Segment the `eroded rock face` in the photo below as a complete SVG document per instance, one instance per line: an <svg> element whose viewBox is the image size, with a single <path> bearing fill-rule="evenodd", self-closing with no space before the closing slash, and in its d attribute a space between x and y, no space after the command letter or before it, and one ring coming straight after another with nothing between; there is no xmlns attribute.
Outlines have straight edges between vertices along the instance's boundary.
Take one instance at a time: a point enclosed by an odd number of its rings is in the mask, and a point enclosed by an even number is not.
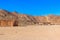
<svg viewBox="0 0 60 40"><path fill-rule="evenodd" d="M19 26L32 25L38 24L39 25L49 25L47 24L52 25L60 25L60 16L51 15L45 16L31 16L23 14L19 14L16 12L9 12L5 10L0 10L0 26Z"/></svg>
<svg viewBox="0 0 60 40"><path fill-rule="evenodd" d="M14 20L0 20L0 26L3 27L13 27L14 23Z"/></svg>
<svg viewBox="0 0 60 40"><path fill-rule="evenodd" d="M22 14L21 13L18 17L18 24L19 26L24 25L32 25L36 23L35 19L34 18L34 17Z"/></svg>
<svg viewBox="0 0 60 40"><path fill-rule="evenodd" d="M38 24L45 24L47 21L45 16L36 16L35 19Z"/></svg>
<svg viewBox="0 0 60 40"><path fill-rule="evenodd" d="M22 18L18 21L22 21L21 22L17 24L26 24L26 25L31 24L31 25L35 24L44 25L60 25L60 16L51 15L45 16L32 16L22 15L17 19ZM26 23L24 23L24 22L25 22Z"/></svg>
<svg viewBox="0 0 60 40"><path fill-rule="evenodd" d="M49 20L51 24L60 25L60 16L56 16L52 15L54 16L48 16L49 19L47 20Z"/></svg>
<svg viewBox="0 0 60 40"><path fill-rule="evenodd" d="M12 13L5 10L0 10L0 26L5 26L3 27L8 26L13 26L15 21L16 21L16 15L15 17Z"/></svg>

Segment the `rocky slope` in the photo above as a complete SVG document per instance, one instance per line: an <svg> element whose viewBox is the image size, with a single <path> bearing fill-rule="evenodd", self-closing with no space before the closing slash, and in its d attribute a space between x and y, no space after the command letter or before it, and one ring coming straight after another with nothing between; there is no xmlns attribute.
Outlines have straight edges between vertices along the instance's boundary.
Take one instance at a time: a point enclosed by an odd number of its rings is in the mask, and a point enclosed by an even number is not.
<svg viewBox="0 0 60 40"><path fill-rule="evenodd" d="M15 19L17 17L14 15L12 15L14 14L5 10L0 10L0 20L4 20Z"/></svg>
<svg viewBox="0 0 60 40"><path fill-rule="evenodd" d="M23 14L19 14L16 12L9 12L5 10L0 10L0 20L13 20L11 19L15 20L15 24L19 25L18 26L31 25L37 24L42 25L49 25L47 24L54 25L52 24L60 25L60 16L53 15L43 16L31 16Z"/></svg>

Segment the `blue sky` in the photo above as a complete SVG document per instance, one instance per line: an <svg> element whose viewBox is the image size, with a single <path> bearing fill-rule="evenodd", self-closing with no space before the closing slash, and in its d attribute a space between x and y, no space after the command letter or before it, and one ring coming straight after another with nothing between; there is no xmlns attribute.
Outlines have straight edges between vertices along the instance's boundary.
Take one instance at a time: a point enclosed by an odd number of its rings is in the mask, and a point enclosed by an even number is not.
<svg viewBox="0 0 60 40"><path fill-rule="evenodd" d="M4 9L12 12L15 11L19 12L19 13L31 15L36 16L41 16L42 14L42 16L51 14L60 15L60 0L0 0L0 9Z"/></svg>

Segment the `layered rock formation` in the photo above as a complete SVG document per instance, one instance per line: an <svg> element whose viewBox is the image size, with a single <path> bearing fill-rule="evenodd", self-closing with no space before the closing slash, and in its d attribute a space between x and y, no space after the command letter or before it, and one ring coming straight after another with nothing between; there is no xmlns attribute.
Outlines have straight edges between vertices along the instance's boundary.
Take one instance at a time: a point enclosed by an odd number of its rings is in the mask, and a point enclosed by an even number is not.
<svg viewBox="0 0 60 40"><path fill-rule="evenodd" d="M38 24L39 25L49 25L47 24L52 25L60 25L60 16L53 15L43 16L31 16L23 14L19 14L16 12L9 12L5 10L0 10L0 26L19 26L32 25Z"/></svg>
<svg viewBox="0 0 60 40"><path fill-rule="evenodd" d="M0 26L13 26L14 25L14 21L15 22L17 17L11 13L5 10L0 10Z"/></svg>

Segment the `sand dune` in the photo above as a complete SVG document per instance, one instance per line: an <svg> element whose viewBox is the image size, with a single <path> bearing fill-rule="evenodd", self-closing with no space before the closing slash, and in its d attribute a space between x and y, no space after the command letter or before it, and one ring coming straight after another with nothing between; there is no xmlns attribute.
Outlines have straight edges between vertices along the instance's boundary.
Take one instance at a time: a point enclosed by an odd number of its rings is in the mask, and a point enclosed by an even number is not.
<svg viewBox="0 0 60 40"><path fill-rule="evenodd" d="M60 40L60 25L42 25L44 26L40 25L34 25L36 26L32 25L31 26L21 27L0 27L0 40Z"/></svg>

